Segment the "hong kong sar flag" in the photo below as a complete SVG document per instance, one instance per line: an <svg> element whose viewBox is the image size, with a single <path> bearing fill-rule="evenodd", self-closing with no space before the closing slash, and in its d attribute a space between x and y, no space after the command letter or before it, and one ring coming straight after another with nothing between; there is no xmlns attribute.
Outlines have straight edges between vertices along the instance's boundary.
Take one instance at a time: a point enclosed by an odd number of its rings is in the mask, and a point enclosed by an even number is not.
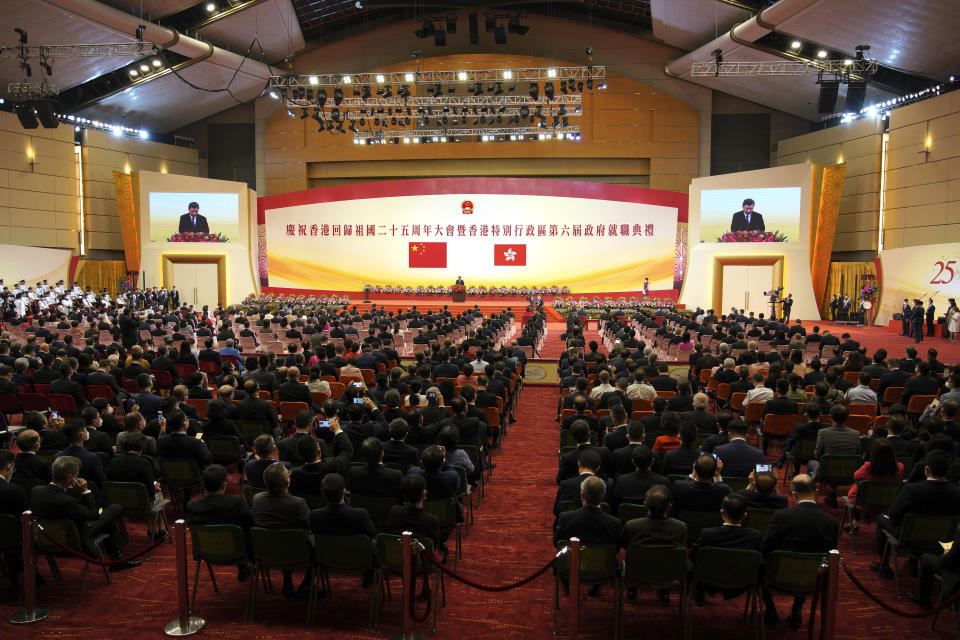
<svg viewBox="0 0 960 640"><path fill-rule="evenodd" d="M526 244L494 244L494 266L526 266Z"/></svg>
<svg viewBox="0 0 960 640"><path fill-rule="evenodd" d="M410 242L408 250L409 260L409 268L446 268L447 264L447 242Z"/></svg>

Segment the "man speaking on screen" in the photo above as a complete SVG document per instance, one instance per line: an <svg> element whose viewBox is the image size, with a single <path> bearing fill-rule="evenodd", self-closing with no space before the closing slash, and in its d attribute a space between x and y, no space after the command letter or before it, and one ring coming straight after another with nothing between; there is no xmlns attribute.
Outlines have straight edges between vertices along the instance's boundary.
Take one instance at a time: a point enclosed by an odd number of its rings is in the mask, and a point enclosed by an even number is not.
<svg viewBox="0 0 960 640"><path fill-rule="evenodd" d="M754 210L755 203L753 199L747 198L742 202L742 210L734 213L732 219L730 231L734 232L739 231L765 231L765 227L762 215Z"/></svg>
<svg viewBox="0 0 960 640"><path fill-rule="evenodd" d="M199 204L196 202L190 202L188 206L188 213L181 215L179 223L179 233L190 232L200 232L209 233L209 229L207 219L203 216L199 214Z"/></svg>

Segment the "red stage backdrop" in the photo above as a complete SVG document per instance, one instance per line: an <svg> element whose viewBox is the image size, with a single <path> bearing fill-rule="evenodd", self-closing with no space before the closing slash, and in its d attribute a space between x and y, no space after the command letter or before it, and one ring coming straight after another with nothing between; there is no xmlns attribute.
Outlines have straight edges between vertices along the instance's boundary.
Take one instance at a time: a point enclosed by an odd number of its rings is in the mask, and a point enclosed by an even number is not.
<svg viewBox="0 0 960 640"><path fill-rule="evenodd" d="M451 178L362 183L263 197L258 202L259 261L261 285L276 288L325 291L358 291L366 284L389 286L448 286L461 275L469 286L567 286L575 293L639 290L644 277L650 277L651 289L673 289L679 223L687 222L687 194L589 182L500 178Z"/></svg>

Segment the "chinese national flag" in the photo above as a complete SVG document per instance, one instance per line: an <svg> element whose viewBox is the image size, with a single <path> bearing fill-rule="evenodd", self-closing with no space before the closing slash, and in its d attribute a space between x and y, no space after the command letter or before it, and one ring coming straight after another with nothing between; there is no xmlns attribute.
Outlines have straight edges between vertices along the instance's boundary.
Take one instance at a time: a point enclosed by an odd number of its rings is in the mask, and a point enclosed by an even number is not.
<svg viewBox="0 0 960 640"><path fill-rule="evenodd" d="M447 264L447 242L410 242L408 251L409 259L409 268L446 268Z"/></svg>
<svg viewBox="0 0 960 640"><path fill-rule="evenodd" d="M494 244L494 266L526 266L526 244Z"/></svg>

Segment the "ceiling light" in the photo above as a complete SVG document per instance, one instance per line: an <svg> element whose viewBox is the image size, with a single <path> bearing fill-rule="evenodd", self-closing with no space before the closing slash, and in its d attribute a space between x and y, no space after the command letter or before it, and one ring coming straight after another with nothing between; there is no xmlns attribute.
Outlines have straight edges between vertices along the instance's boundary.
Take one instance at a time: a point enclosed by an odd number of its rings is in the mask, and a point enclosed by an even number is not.
<svg viewBox="0 0 960 640"><path fill-rule="evenodd" d="M140 71L145 73L149 71L149 66L146 64L141 64L139 67Z"/></svg>
<svg viewBox="0 0 960 640"><path fill-rule="evenodd" d="M413 82L415 78L413 73L406 73L404 77L405 81L409 82Z"/></svg>
<svg viewBox="0 0 960 640"><path fill-rule="evenodd" d="M849 66L853 64L853 60L849 59L845 59L843 64L846 66Z"/></svg>
<svg viewBox="0 0 960 640"><path fill-rule="evenodd" d="M157 68L161 66L162 64L161 60L157 58L156 58L152 60L152 65Z"/></svg>
<svg viewBox="0 0 960 640"><path fill-rule="evenodd" d="M385 77L381 74L377 74L376 76L376 80L378 83L382 83L385 81Z"/></svg>
<svg viewBox="0 0 960 640"><path fill-rule="evenodd" d="M502 74L503 78L508 80L512 78L513 76L512 71L510 70L504 70Z"/></svg>
<svg viewBox="0 0 960 640"><path fill-rule="evenodd" d="M129 72L130 75L134 77L138 75L138 71L135 69L130 69Z"/></svg>
<svg viewBox="0 0 960 640"><path fill-rule="evenodd" d="M317 85L319 81L317 76L309 76L308 80L309 84L313 85Z"/></svg>
<svg viewBox="0 0 960 640"><path fill-rule="evenodd" d="M462 81L468 80L467 79L467 73L464 71L460 71L458 74L458 79Z"/></svg>
<svg viewBox="0 0 960 640"><path fill-rule="evenodd" d="M149 132L145 130L140 130L139 133L139 137L142 139L148 139L149 137Z"/></svg>
<svg viewBox="0 0 960 640"><path fill-rule="evenodd" d="M216 9L216 5L212 2L208 2L205 7L208 12L214 12Z"/></svg>
<svg viewBox="0 0 960 640"><path fill-rule="evenodd" d="M279 96L276 91L271 90L269 93L269 96L274 99L279 99Z"/></svg>
<svg viewBox="0 0 960 640"><path fill-rule="evenodd" d="M801 48L802 46L802 42L798 40L794 40L791 44L791 49L797 50Z"/></svg>
<svg viewBox="0 0 960 640"><path fill-rule="evenodd" d="M828 53L826 50L820 49L817 53L817 57L822 59L827 57Z"/></svg>
<svg viewBox="0 0 960 640"><path fill-rule="evenodd" d="M347 75L342 76L342 82L345 84L350 84L352 81L351 76Z"/></svg>
<svg viewBox="0 0 960 640"><path fill-rule="evenodd" d="M555 68L551 68L547 70L547 76L553 78L557 76L557 71Z"/></svg>

